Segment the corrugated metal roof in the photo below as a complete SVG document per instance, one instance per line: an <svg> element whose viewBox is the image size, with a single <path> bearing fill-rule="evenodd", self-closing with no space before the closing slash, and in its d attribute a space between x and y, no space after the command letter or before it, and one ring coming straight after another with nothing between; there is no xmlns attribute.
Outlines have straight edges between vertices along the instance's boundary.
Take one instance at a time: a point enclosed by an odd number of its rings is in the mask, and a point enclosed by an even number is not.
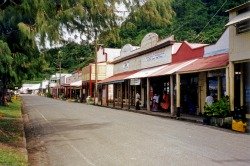
<svg viewBox="0 0 250 166"><path fill-rule="evenodd" d="M127 79L136 78L145 78L152 74L153 73L154 73L162 69L164 66L157 66L159 67L147 68L149 69L144 69L135 73L136 74L133 74L126 78L129 78Z"/></svg>
<svg viewBox="0 0 250 166"><path fill-rule="evenodd" d="M153 77L165 75L169 75L174 73L180 69L192 63L198 59L194 59L192 60L191 60L183 62L170 64L164 65L162 69L149 75L149 77Z"/></svg>
<svg viewBox="0 0 250 166"><path fill-rule="evenodd" d="M133 74L139 71L137 70L135 71L130 71L117 74L114 75L103 80L98 82L98 84L110 83L117 82L123 82L128 77Z"/></svg>
<svg viewBox="0 0 250 166"><path fill-rule="evenodd" d="M178 70L177 73L192 73L196 72L205 71L216 69L223 68L227 66L229 62L229 57L227 53L226 54L222 54L214 56L206 57L198 59L192 63Z"/></svg>
<svg viewBox="0 0 250 166"><path fill-rule="evenodd" d="M78 87L82 86L82 80L80 80L78 81L73 82L69 85L71 86Z"/></svg>

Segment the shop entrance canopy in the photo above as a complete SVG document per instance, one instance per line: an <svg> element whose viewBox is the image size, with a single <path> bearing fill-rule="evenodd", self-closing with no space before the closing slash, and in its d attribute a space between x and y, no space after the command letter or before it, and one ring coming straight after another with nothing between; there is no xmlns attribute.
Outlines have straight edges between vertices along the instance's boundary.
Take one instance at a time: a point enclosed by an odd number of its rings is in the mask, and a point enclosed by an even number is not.
<svg viewBox="0 0 250 166"><path fill-rule="evenodd" d="M229 57L227 53L226 54L222 54L208 57L206 57L198 59L194 62L184 67L177 71L177 73L190 73L206 71L219 69L224 68L228 65L229 61Z"/></svg>
<svg viewBox="0 0 250 166"><path fill-rule="evenodd" d="M164 65L163 68L149 75L149 77L154 77L166 75L170 75L181 69L186 66L190 64L191 64L197 60L198 59L194 59L192 60L187 61L183 62L182 62L171 64Z"/></svg>
<svg viewBox="0 0 250 166"><path fill-rule="evenodd" d="M97 83L100 84L106 84L111 83L109 84L119 82L124 82L124 80L128 79L128 77L137 72L139 71L137 70L135 71L130 71L117 74L114 75L99 82Z"/></svg>
<svg viewBox="0 0 250 166"><path fill-rule="evenodd" d="M127 79L140 78L145 78L158 71L162 69L164 66L157 66L159 67L147 68L149 69L144 69L133 74L126 78L129 78Z"/></svg>

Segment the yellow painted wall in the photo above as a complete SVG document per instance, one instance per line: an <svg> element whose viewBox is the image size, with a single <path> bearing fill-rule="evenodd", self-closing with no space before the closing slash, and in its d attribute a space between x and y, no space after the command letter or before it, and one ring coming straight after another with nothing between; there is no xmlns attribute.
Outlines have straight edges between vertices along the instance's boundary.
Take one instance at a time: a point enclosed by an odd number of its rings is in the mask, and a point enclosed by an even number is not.
<svg viewBox="0 0 250 166"><path fill-rule="evenodd" d="M238 34L236 32L236 27L232 25L230 26L229 27L229 53L230 55L229 60L232 61L238 61L250 59L250 31ZM230 20L236 16L236 12L231 12L229 16Z"/></svg>
<svg viewBox="0 0 250 166"><path fill-rule="evenodd" d="M199 86L198 90L199 90L198 96L198 100L201 100L197 102L199 103L199 108L200 112L204 113L205 99L206 99L207 91L207 83L206 81L207 77L206 72L202 72L200 73L199 74Z"/></svg>

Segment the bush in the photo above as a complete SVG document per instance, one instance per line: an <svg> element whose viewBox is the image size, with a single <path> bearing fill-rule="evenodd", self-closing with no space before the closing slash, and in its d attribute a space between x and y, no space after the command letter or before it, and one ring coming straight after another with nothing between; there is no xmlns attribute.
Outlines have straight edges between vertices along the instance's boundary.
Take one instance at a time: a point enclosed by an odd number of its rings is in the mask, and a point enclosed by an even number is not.
<svg viewBox="0 0 250 166"><path fill-rule="evenodd" d="M52 98L52 94L50 93L46 93L45 96L47 97Z"/></svg>
<svg viewBox="0 0 250 166"><path fill-rule="evenodd" d="M215 117L226 117L230 115L230 110L229 112L230 108L229 101L228 97L224 97L219 100L215 102L212 105L208 106L210 105L205 105L205 109L204 116Z"/></svg>

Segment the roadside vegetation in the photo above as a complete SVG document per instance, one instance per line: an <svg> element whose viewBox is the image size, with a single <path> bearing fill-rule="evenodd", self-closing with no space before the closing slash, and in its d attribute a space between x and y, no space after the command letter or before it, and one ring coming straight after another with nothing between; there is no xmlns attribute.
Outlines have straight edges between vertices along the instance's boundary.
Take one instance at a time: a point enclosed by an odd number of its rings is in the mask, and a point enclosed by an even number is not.
<svg viewBox="0 0 250 166"><path fill-rule="evenodd" d="M18 97L17 99L12 99L12 102L8 103L8 106L0 106L0 165L13 165L17 166L28 165L27 155L26 157L24 142L23 137L23 122L21 116L21 101Z"/></svg>

